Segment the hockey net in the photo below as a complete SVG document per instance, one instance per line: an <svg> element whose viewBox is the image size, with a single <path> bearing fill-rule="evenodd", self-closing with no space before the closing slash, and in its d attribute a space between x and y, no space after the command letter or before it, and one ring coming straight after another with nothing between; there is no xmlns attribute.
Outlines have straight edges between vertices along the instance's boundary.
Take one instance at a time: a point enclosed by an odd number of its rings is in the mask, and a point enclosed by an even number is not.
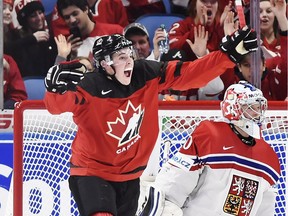
<svg viewBox="0 0 288 216"><path fill-rule="evenodd" d="M75 135L77 127L73 122L71 113L66 113L59 115L52 115L48 113L42 101L24 101L14 110L14 166L13 207L9 207L9 201L11 206L12 199L8 200L8 215L22 216L20 215L30 216L39 215L44 216L65 215L79 215L76 204L71 195L68 185L70 151L71 143ZM182 102L177 101L175 102L160 102L159 117L159 121L160 131L154 153L152 155L153 161L157 160L158 165L153 169L158 170L166 160L172 156L182 145L199 122L206 119L217 119L221 114L219 108L219 102L193 101ZM287 200L286 188L287 184L286 173L287 173L286 162L288 135L287 104L284 102L268 102L269 109L266 113L266 119L263 125L263 129L262 134L264 138L272 147L278 155L281 166L281 177L278 186L278 192L277 201L275 207L275 215L279 216L283 216L287 214L286 206Z"/></svg>

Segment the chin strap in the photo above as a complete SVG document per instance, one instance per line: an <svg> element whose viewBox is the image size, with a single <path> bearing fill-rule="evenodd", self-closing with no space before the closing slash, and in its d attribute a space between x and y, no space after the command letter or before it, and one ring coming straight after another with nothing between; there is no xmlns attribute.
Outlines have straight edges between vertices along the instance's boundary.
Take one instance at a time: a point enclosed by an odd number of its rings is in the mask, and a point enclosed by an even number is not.
<svg viewBox="0 0 288 216"><path fill-rule="evenodd" d="M113 65L110 66L113 68L114 74L112 75L108 74L104 68L102 67L99 68L99 72L103 73L104 74L108 77L112 79L110 80L113 80L121 84L116 78L115 73L116 75L115 68L114 69Z"/></svg>
<svg viewBox="0 0 288 216"><path fill-rule="evenodd" d="M251 136L249 134L249 137L245 137L240 134L235 127L235 125L233 124L229 124L231 129L232 129L232 130L239 138L243 143L250 146L254 146L256 143L255 139Z"/></svg>

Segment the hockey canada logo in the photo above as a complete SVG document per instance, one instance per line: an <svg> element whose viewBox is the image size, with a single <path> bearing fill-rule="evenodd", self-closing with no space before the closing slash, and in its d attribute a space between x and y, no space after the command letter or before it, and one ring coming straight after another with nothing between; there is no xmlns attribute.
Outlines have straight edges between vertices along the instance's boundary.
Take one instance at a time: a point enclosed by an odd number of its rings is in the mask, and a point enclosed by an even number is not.
<svg viewBox="0 0 288 216"><path fill-rule="evenodd" d="M107 122L109 130L107 133L110 136L118 140L118 147L123 147L121 146L127 145L126 150L129 148L140 138L139 133L139 129L140 129L144 114L144 109L142 109L140 104L138 107L134 107L130 100L127 104L125 110L118 110L119 112L119 117L117 117L115 121L111 122Z"/></svg>
<svg viewBox="0 0 288 216"><path fill-rule="evenodd" d="M249 216L258 190L259 183L256 181L249 179L244 178L239 176L233 175L233 179L230 188L229 193L226 199L223 210L224 212L232 215L243 216Z"/></svg>

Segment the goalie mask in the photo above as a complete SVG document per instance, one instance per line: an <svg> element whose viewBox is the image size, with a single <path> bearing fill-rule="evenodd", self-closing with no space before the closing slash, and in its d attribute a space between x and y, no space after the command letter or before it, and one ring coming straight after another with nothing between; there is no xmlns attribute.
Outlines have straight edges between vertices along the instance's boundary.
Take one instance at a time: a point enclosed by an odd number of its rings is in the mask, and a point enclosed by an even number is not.
<svg viewBox="0 0 288 216"><path fill-rule="evenodd" d="M237 84L234 84L229 87L228 88L225 93L224 98L220 105L222 111L222 115L232 123L240 128L249 135L255 138L260 139L260 128L261 124L264 119L264 114L267 109L267 100L263 95L262 91L245 81L241 81Z"/></svg>
<svg viewBox="0 0 288 216"><path fill-rule="evenodd" d="M95 65L98 69L101 66L100 63L104 59L108 65L113 65L112 56L112 54L122 49L127 47L131 49L131 55L133 56L132 42L131 41L126 39L123 35L117 34L113 34L115 35L108 35L102 36L96 39L93 46L93 55L95 63Z"/></svg>

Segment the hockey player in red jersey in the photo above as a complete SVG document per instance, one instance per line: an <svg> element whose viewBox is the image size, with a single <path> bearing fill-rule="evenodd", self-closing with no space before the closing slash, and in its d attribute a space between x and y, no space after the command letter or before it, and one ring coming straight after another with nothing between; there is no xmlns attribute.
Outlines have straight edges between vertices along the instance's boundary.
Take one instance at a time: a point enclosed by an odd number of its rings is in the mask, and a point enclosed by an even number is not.
<svg viewBox="0 0 288 216"><path fill-rule="evenodd" d="M94 43L93 50L96 71L85 73L85 67L81 64L73 62L54 66L48 71L45 81L47 92L44 99L48 111L53 114L59 114L65 112L72 112L74 120L78 127L77 135L73 141L69 185L76 201L81 215L98 216L103 215L134 216L137 209L140 190L139 179L144 170L157 138L158 134L158 92L172 87L182 90L202 87L214 78L235 65L235 59L239 58L244 54L257 48L257 41L248 26L223 39L221 50L210 54L199 60L192 62L183 62L179 61L161 62L133 59L132 42L128 40L122 35L117 34L98 37ZM242 44L249 45L245 48Z"/></svg>
<svg viewBox="0 0 288 216"><path fill-rule="evenodd" d="M276 185L280 175L280 165L277 155L274 151L263 139L260 134L260 127L261 123L264 119L264 114L267 108L267 100L263 96L262 91L245 81L241 81L237 84L233 84L226 90L224 98L220 105L222 112L224 118L212 121L206 120L200 123L186 142L180 149L162 168L156 178L154 185L150 189L151 194L157 195L166 199L159 198L160 202L154 202L158 205L146 205L141 215L144 216L151 215L155 216L159 215L182 215L209 216L213 215L262 216L269 216L274 215L274 211L276 198ZM153 214L146 213L150 209L152 209Z"/></svg>

